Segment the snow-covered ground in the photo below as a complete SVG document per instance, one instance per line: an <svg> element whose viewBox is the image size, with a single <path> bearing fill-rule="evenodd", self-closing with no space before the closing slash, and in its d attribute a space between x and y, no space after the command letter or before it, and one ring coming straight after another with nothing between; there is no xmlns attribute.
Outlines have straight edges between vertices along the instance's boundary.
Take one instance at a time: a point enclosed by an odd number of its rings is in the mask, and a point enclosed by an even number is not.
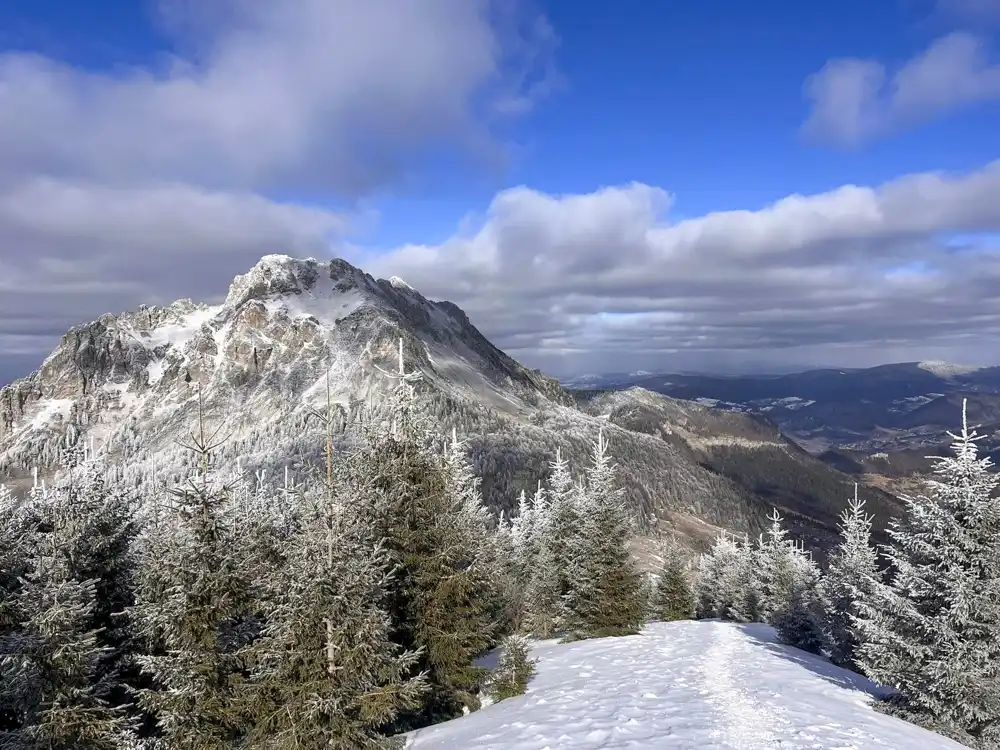
<svg viewBox="0 0 1000 750"><path fill-rule="evenodd" d="M409 734L407 750L762 750L779 749L866 750L948 750L965 747L951 740L873 710L868 704L877 690L872 683L821 658L775 643L773 631L767 626L703 621L651 624L641 635L561 644L551 641L536 643L537 672L524 696L506 700L461 718Z"/></svg>

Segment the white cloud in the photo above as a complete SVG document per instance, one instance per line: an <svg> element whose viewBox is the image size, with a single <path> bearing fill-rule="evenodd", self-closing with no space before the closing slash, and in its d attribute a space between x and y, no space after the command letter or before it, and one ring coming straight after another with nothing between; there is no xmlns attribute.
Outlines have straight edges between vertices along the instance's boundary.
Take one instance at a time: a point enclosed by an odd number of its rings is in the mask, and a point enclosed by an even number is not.
<svg viewBox="0 0 1000 750"><path fill-rule="evenodd" d="M87 71L38 54L0 50L0 351L0 382L11 375L6 366L49 347L69 326L145 302L167 302L178 297L212 298L223 294L231 278L270 251L323 256L361 216L271 200L264 195L334 195L347 202L407 176L426 148L446 148L492 165L504 154L499 134L504 123L527 112L560 83L552 57L557 40L546 20L522 0L159 0L157 18L176 44L175 53L151 67Z"/></svg>
<svg viewBox="0 0 1000 750"><path fill-rule="evenodd" d="M271 251L321 256L339 251L358 216L267 199L259 191L278 186L318 187L351 195L398 176L416 150L444 139L492 154L494 117L525 112L559 82L550 64L554 37L546 22L498 0L291 0L275 4L258 0L172 0L162 7L164 22L183 42L184 55L157 69L112 74L80 71L34 55L0 54L0 260L0 359L3 367L41 357L69 327L105 313L184 297L219 299L234 276ZM1000 230L1000 161L968 175L920 174L875 187L846 186L822 195L793 195L759 210L727 211L671 222L672 195L658 187L634 183L579 195L549 195L521 187L497 194L482 220L438 246L411 245L379 256L351 253L351 259L379 276L398 274L429 296L460 303L488 336L526 362L560 369L716 366L737 361L904 359L913 351L949 359L970 351L988 357L1000 340L1000 249L978 236ZM854 61L816 79L816 127L856 141L985 95L994 74L973 39L956 34L897 72L888 84L879 63ZM946 253L944 232L961 234L963 249Z"/></svg>
<svg viewBox="0 0 1000 750"><path fill-rule="evenodd" d="M234 274L252 266L264 254L276 251L321 256L349 229L348 217L320 209L274 203L254 194L219 193L177 184L126 188L37 178L0 190L0 356L47 351L68 328L109 313L132 309L141 302L163 304L184 296L205 300L223 296Z"/></svg>
<svg viewBox="0 0 1000 750"><path fill-rule="evenodd" d="M989 359L1000 343L1000 250L995 239L1000 228L1000 160L968 174L917 173L880 186L845 186L824 194L788 197L758 210L722 211L678 221L670 220L671 195L662 189L640 184L605 188L585 195L549 195L522 187L498 193L479 222L439 245L411 245L378 255L352 249L348 258L379 276L399 275L429 297L456 301L489 338L527 363L556 370L718 367L753 361L770 366L786 362L840 365L914 358ZM38 349L38 361L69 326L144 302L163 303L186 295L208 301L220 299L234 275L247 269L264 253L279 251L319 256L343 252L341 236L350 229L350 218L323 210L278 204L250 194L216 193L175 185L130 189L40 179L0 192L0 247L19 247L22 252L0 254L0 348L7 354Z"/></svg>
<svg viewBox="0 0 1000 750"><path fill-rule="evenodd" d="M639 184L601 190L588 195L551 196L521 187L496 196L480 226L436 246L410 245L368 261L366 269L379 275L398 274L428 296L456 301L495 342L531 362L550 366L616 369L620 365L707 366L748 359L809 361L824 350L827 356L882 360L889 354L949 350L962 335L960 345L982 357L984 335L996 346L1000 335L1000 253L992 243L977 245L976 236L1000 229L1000 161L965 175L916 174L876 187L846 186L825 194L789 197L756 211L723 211L673 223L668 218L669 196L662 190ZM945 234L962 233L966 247L960 252L946 250Z"/></svg>
<svg viewBox="0 0 1000 750"><path fill-rule="evenodd" d="M812 102L812 110L803 131L811 137L850 146L909 127L977 102L1000 99L1000 63L992 62L989 50L982 39L965 32L954 32L935 41L925 51L904 63L889 78L885 65L878 61L849 58L831 60L805 83L805 92Z"/></svg>
<svg viewBox="0 0 1000 750"><path fill-rule="evenodd" d="M161 8L170 28L185 41L186 57L173 57L158 68L108 72L83 71L37 55L14 52L0 56L0 175L50 175L118 182L150 179L186 181L218 187L319 186L355 195L403 171L410 156L432 142L455 144L478 157L495 156L491 119L501 110L524 112L554 77L550 58L555 39L545 20L523 12L523 4L477 0L223 0L203 3L174 0Z"/></svg>

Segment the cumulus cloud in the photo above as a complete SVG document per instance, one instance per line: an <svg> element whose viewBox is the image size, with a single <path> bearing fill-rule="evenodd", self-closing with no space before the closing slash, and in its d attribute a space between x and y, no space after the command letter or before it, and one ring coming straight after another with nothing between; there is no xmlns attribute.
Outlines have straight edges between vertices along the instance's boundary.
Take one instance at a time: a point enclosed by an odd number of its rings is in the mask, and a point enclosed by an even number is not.
<svg viewBox="0 0 1000 750"><path fill-rule="evenodd" d="M818 358L875 362L935 352L988 357L1000 333L1000 250L988 234L1000 230L1000 160L967 175L915 174L875 187L845 186L825 194L788 197L756 211L723 211L673 223L669 217L670 196L664 190L637 184L601 190L588 195L550 196L522 187L498 194L477 228L436 246L408 245L367 261L368 269L381 275L398 274L431 297L445 297L459 304L502 347L527 361L557 370L719 366L751 362L816 362ZM962 233L963 247L945 240Z"/></svg>
<svg viewBox="0 0 1000 750"><path fill-rule="evenodd" d="M25 252L0 254L0 343L6 366L37 350L36 363L68 327L101 314L189 296L211 302L222 298L233 275L250 267L262 254L276 251L318 256L340 253L377 276L399 275L429 297L459 303L486 335L525 363L555 372L830 364L845 365L931 357L967 361L992 360L1000 332L1000 160L966 174L918 173L877 186L846 186L818 195L793 195L756 210L723 211L672 221L670 193L641 183L604 188L588 194L551 195L522 187L499 192L481 217L439 245L409 245L378 254L342 244L353 218L320 209L276 204L251 194L220 193L173 185L124 190L41 178L0 193L0 248L18 246Z"/></svg>
<svg viewBox="0 0 1000 750"><path fill-rule="evenodd" d="M526 113L560 83L554 64L555 33L527 0L159 0L156 18L175 44L173 52L147 67L86 70L37 54L0 50L0 334L0 383L24 371L25 358L39 358L69 326L145 302L167 302L182 295L208 299L222 295L233 275L251 266L265 252L324 256L362 216L272 200L271 195L321 195L348 205L377 189L406 179L428 150L447 149L491 167L503 161L503 124Z"/></svg>
<svg viewBox="0 0 1000 750"><path fill-rule="evenodd" d="M352 197L405 173L410 156L444 138L478 154L495 154L494 126L504 118L525 113L559 83L550 61L555 38L545 20L498 0L287 0L279 4L257 0L166 0L161 21L179 41L178 54L158 68L111 73L77 70L38 56L0 53L0 263L0 382L35 365L69 327L101 315L183 297L220 300L233 276L271 252L321 256L342 253L377 276L399 275L429 296L459 303L487 335L524 362L553 370L715 367L748 362L849 364L927 356L957 359L992 356L1000 336L1000 161L963 175L916 174L879 186L847 186L819 195L792 195L768 206L673 221L671 193L644 183L607 187L588 194L550 195L523 187L499 192L480 218L440 245L410 245L380 254L348 248L346 238L364 215L266 198L285 185L307 194L311 187ZM994 73L973 38L955 34L897 72L888 85L878 63L845 63L841 77L818 81L817 107L818 118L854 141L983 95ZM978 84L959 86L950 70L973 71Z"/></svg>
<svg viewBox="0 0 1000 750"><path fill-rule="evenodd" d="M992 61L989 49L982 39L966 32L954 32L933 42L925 51L904 63L890 77L884 64L878 61L849 58L831 60L805 83L805 92L812 104L811 114L802 129L810 137L850 146L912 126L973 103L1000 99L1000 62ZM985 0L980 0L985 9L988 5Z"/></svg>
<svg viewBox="0 0 1000 750"><path fill-rule="evenodd" d="M0 357L9 365L11 356L46 352L68 328L112 312L134 309L139 302L164 304L178 298L213 299L223 295L236 272L250 267L264 254L277 251L306 256L325 255L350 227L349 217L322 209L275 203L252 193L219 193L180 184L124 188L35 177L0 191Z"/></svg>
<svg viewBox="0 0 1000 750"><path fill-rule="evenodd" d="M120 182L151 178L223 187L314 186L354 195L397 175L421 148L434 143L455 144L478 159L497 156L491 132L500 111L524 113L555 77L551 59L554 37L545 19L519 11L524 4L471 0L209 0L168 0L160 11L185 54L168 58L158 67L109 72L84 71L35 54L7 53L0 60L0 175L37 174Z"/></svg>

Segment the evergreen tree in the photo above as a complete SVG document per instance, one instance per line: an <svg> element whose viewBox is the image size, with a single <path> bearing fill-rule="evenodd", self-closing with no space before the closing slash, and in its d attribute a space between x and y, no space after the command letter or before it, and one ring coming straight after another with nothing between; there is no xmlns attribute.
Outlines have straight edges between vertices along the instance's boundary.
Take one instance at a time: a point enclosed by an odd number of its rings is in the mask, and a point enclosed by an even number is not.
<svg viewBox="0 0 1000 750"><path fill-rule="evenodd" d="M763 621L761 567L764 563L760 549L752 544L745 538L735 541L737 554L732 565L724 568L721 574L724 588L731 593L727 598L727 604L721 615L724 619L745 623Z"/></svg>
<svg viewBox="0 0 1000 750"><path fill-rule="evenodd" d="M420 431L420 419L413 406L413 374L404 373L401 349L399 381L392 400L393 414L389 431L367 424L361 449L344 463L346 495L358 504L358 515L371 543L383 540L388 560L396 572L387 586L385 604L390 616L393 641L405 651L421 654L408 676L426 672L428 689L418 710L404 712L391 724L394 731L404 731L436 723L478 708L477 694L487 671L474 665L474 660L495 644L503 625L496 620L497 584L491 577L495 548L484 537L477 510L469 511L468 501L447 462L427 449L428 436Z"/></svg>
<svg viewBox="0 0 1000 750"><path fill-rule="evenodd" d="M822 611L815 581L809 574L795 576L791 583L786 602L771 614L770 619L780 642L816 654L821 654L824 644L822 625Z"/></svg>
<svg viewBox="0 0 1000 750"><path fill-rule="evenodd" d="M740 577L737 572L745 559L744 551L735 539L725 533L720 533L710 550L699 557L696 565L695 594L695 614L697 619L705 619L718 618L729 619L740 596L737 586Z"/></svg>
<svg viewBox="0 0 1000 750"><path fill-rule="evenodd" d="M726 542L725 538L721 533L715 540L712 547L707 551L700 554L696 559L694 567L695 619L710 619L718 617L718 583L724 560L720 549Z"/></svg>
<svg viewBox="0 0 1000 750"><path fill-rule="evenodd" d="M257 608L252 571L247 568L244 539L236 533L237 525L228 487L218 485L212 472L213 451L222 444L205 435L204 422L200 419L199 433L185 446L199 459L198 474L172 492L172 503L158 523L144 530L138 550L140 565L136 578L136 602L129 610L137 634L146 646L136 660L153 685L137 690L139 705L155 718L158 737L172 750L210 750L228 748L241 737L248 723L245 671L246 624Z"/></svg>
<svg viewBox="0 0 1000 750"><path fill-rule="evenodd" d="M313 499L301 532L290 539L286 564L278 575L281 586L269 605L263 637L252 645L256 699L253 726L247 739L252 747L280 750L304 747L319 747L344 750L392 746L381 730L395 719L400 711L417 708L424 688L423 676L410 676L419 654L401 651L391 640L390 623L382 602L390 577L387 553L367 540L367 534L349 514L350 504L335 505L337 498L325 491L320 499Z"/></svg>
<svg viewBox="0 0 1000 750"><path fill-rule="evenodd" d="M872 517L864 513L864 500L859 500L855 483L855 493L847 509L842 513L840 527L841 541L831 554L821 589L824 613L824 636L832 663L857 671L854 655L858 645L858 631L853 619L860 614L858 603L874 596L874 584L880 581L876 550L870 543Z"/></svg>
<svg viewBox="0 0 1000 750"><path fill-rule="evenodd" d="M560 564L553 541L554 535L548 514L536 517L534 528L535 537L534 554L530 557L529 577L526 585L524 615L522 619L522 628L527 632L542 638L552 637L564 622L562 580L560 573Z"/></svg>
<svg viewBox="0 0 1000 750"><path fill-rule="evenodd" d="M478 575L491 583L481 589L481 594L487 598L483 603L492 622L492 634L496 640L502 635L513 631L514 619L509 610L511 592L516 588L515 574L504 547L504 536L498 532L497 523L483 501L480 479L476 476L469 461L465 444L457 438L457 430L453 429L451 441L444 454L441 468L444 472L446 491L456 517L456 532L459 536L459 543L467 549L476 550ZM495 640L489 646L497 644Z"/></svg>
<svg viewBox="0 0 1000 750"><path fill-rule="evenodd" d="M571 568L572 578L566 600L569 628L575 637L596 637L633 634L640 630L645 619L646 603L642 595L642 577L633 560L629 546L633 530L632 520L626 505L624 489L617 486L614 465L607 451L607 445L602 432L595 443L592 462L587 472L587 482L580 510L582 515L580 540Z"/></svg>
<svg viewBox="0 0 1000 750"><path fill-rule="evenodd" d="M773 509L773 513L769 518L771 524L758 542L758 556L761 598L760 607L762 618L765 622L772 622L774 616L787 609L796 580L797 569L796 550L788 536L777 509Z"/></svg>
<svg viewBox="0 0 1000 750"><path fill-rule="evenodd" d="M509 572L507 579L508 587L506 593L509 609L508 618L513 633L524 630L528 604L527 592L534 570L534 565L537 558L534 520L536 513L533 503L522 489L519 499L517 514L498 526L498 544L502 546Z"/></svg>
<svg viewBox="0 0 1000 750"><path fill-rule="evenodd" d="M693 618L695 609L695 599L688 562L676 539L672 538L663 542L659 548L662 560L659 576L653 591L651 611L653 619L661 621L673 621Z"/></svg>
<svg viewBox="0 0 1000 750"><path fill-rule="evenodd" d="M129 648L119 617L128 602L126 554L131 525L132 506L128 498L110 489L101 473L80 452L70 449L64 456L65 478L46 489L37 492L28 507L17 513L22 536L17 546L24 562L16 586L9 579L5 588L13 595L8 612L19 622L9 622L3 652L4 693L15 698L14 704L6 701L6 740L15 747L76 748L112 748L128 725L123 661Z"/></svg>
<svg viewBox="0 0 1000 750"><path fill-rule="evenodd" d="M553 577L558 594L552 614L556 630L567 627L568 613L564 603L573 586L575 556L582 530L582 521L579 507L582 499L580 489L573 480L568 463L558 448L554 460L550 465L548 505L541 544L547 548L544 552L546 563L552 565L552 570L544 573L545 578Z"/></svg>
<svg viewBox="0 0 1000 750"><path fill-rule="evenodd" d="M556 631L562 619L562 589L552 532L550 495L540 484L530 502L523 493L513 528L514 567L517 581L522 590L520 597L520 615L517 619L518 630L544 638L551 637Z"/></svg>
<svg viewBox="0 0 1000 750"><path fill-rule="evenodd" d="M528 639L522 635L510 635L503 640L500 657L497 666L490 675L485 686L486 694L495 702L524 694L529 680L535 671L536 660L531 659Z"/></svg>
<svg viewBox="0 0 1000 750"><path fill-rule="evenodd" d="M891 544L885 549L893 571L888 584L875 584L873 597L858 604L859 614L854 620L862 639L854 660L877 683L897 688L902 709L919 718L938 722L978 740L996 739L1000 725L1000 505L994 497L1000 481L988 457L979 458L977 443L983 438L968 427L964 401L962 431L953 437L955 456L940 458L928 494L906 499L905 515L890 525Z"/></svg>
<svg viewBox="0 0 1000 750"><path fill-rule="evenodd" d="M810 555L789 539L779 512L775 509L770 517L771 525L758 544L757 568L760 572L761 609L762 619L774 627L781 642L815 653L820 653L822 646L822 608L819 593L820 571Z"/></svg>
<svg viewBox="0 0 1000 750"><path fill-rule="evenodd" d="M0 486L0 748L14 743L31 703L28 693L29 683L20 676L21 656L24 646L23 628L27 618L20 596L24 578L29 572L31 556L27 543L33 529L31 513L18 503L12 492L4 486Z"/></svg>

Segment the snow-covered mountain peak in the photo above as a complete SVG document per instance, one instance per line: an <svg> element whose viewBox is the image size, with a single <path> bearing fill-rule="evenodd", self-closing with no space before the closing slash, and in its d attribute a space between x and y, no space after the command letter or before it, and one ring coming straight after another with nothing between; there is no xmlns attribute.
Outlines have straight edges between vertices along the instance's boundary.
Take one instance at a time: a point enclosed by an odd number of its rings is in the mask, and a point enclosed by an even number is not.
<svg viewBox="0 0 1000 750"><path fill-rule="evenodd" d="M419 371L418 407L467 437L489 504L505 508L522 489L535 490L557 448L577 468L588 462L592 441L603 428L628 481L628 497L642 519L695 512L705 529L755 530L772 506L763 497L747 503L748 491L707 469L692 457L692 445L703 451L706 431L732 433L744 443L726 442L728 451L752 441L755 451L766 438L759 429L711 415L694 405L681 409L660 395L628 392L628 403L587 404L538 371L525 368L490 342L455 303L430 301L411 287L373 277L343 260L319 261L272 254L232 281L224 302L212 305L182 299L165 306L144 306L72 328L37 371L0 389L0 476L5 481L26 479L37 466L43 476L56 467L66 440L82 439L123 472L123 480L155 497L164 480L177 482L189 457L179 446L202 421L225 438L217 459L250 468L307 470L322 454L325 433L313 415L331 405L339 421L356 414L360 405L384 406L384 394L394 386L401 339L408 372ZM830 540L837 534L821 517L810 528L817 539ZM658 428L665 422L678 423L669 434Z"/></svg>
<svg viewBox="0 0 1000 750"><path fill-rule="evenodd" d="M413 289L406 281L401 278L397 276L391 276L388 281L394 288L401 289L406 289L411 290Z"/></svg>
<svg viewBox="0 0 1000 750"><path fill-rule="evenodd" d="M392 386L385 373L395 370L399 339L403 338L408 368L422 370L427 386L457 403L474 401L484 407L518 414L539 398L568 399L553 381L523 367L492 345L454 304L432 302L400 280L377 280L344 260L297 259L284 255L268 255L232 282L222 305L205 305L185 299L163 306L142 306L133 311L108 315L70 330L37 372L0 390L0 467L22 472L36 463L47 464L57 457L59 441L69 432L94 438L96 445L123 456L135 447L122 446L123 430L139 427L146 453L182 438L196 416L199 400L238 438L262 429L284 430L326 398L325 384L330 381L334 402L345 406Z"/></svg>
<svg viewBox="0 0 1000 750"><path fill-rule="evenodd" d="M319 263L314 259L295 259L285 255L272 254L265 256L246 273L236 276L230 287L224 304L228 308L238 307L251 298L264 298L275 295L296 294L313 289L319 276Z"/></svg>

